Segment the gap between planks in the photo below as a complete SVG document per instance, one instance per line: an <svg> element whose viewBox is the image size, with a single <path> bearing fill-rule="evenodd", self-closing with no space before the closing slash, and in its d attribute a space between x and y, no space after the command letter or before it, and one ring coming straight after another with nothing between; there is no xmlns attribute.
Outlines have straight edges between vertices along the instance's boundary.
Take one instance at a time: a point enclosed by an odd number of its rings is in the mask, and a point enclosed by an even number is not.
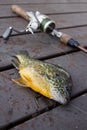
<svg viewBox="0 0 87 130"><path fill-rule="evenodd" d="M11 123L5 126L0 127L0 130L7 130L12 128L23 123L32 119L40 115L53 109L57 107L62 106L56 102L54 104L41 110L38 112L34 113L30 115L28 115ZM87 93L87 89L71 97L71 101L74 100L74 99L79 97Z"/></svg>
<svg viewBox="0 0 87 130"><path fill-rule="evenodd" d="M78 14L87 13L87 11L76 11L74 12L65 12L53 13L45 13L45 15L50 15L48 16L54 15L58 15L71 14ZM16 18L21 16L1 16L0 19L11 18Z"/></svg>
<svg viewBox="0 0 87 130"><path fill-rule="evenodd" d="M80 51L79 49L75 48L73 49L72 49L68 51L57 53L51 54L46 56L38 57L36 58L40 60L45 60L54 58L59 57L65 55L66 55ZM8 64L10 65L1 66L0 68L0 72L7 70L12 69L14 68L12 64ZM59 28L60 30L72 28L83 27L87 26L87 25L82 25L80 26L79 24L78 26L74 26L70 27L72 26L68 27ZM22 34L14 34L9 37L12 37L20 35L26 35L24 34L28 35L31 33L24 33ZM43 33L39 30L34 33ZM86 48L87 48L87 46L82 46ZM3 37L1 36L0 36L1 39ZM83 51L83 53L84 53L84 52Z"/></svg>
<svg viewBox="0 0 87 130"><path fill-rule="evenodd" d="M80 50L76 48L76 49L71 50L63 52L58 53L56 54L57 53L54 54L41 57L36 58L36 59L44 61L42 60L46 60L58 57L65 55L70 55L68 54L74 53L80 51L82 50ZM0 72L12 69L15 67L11 64L8 65L0 67ZM84 47L87 48L87 46ZM83 51L83 53L84 53L84 52Z"/></svg>
<svg viewBox="0 0 87 130"><path fill-rule="evenodd" d="M69 14L76 14L83 13L87 13L87 11L76 11L74 12L65 12L53 13L45 13L45 15L56 15ZM21 17L19 16L1 16L0 19L8 18L12 18Z"/></svg>
<svg viewBox="0 0 87 130"><path fill-rule="evenodd" d="M46 60L58 57L65 55L67 55L81 51L82 50L77 49L79 48L75 48L72 50L67 51L63 52L57 53L54 54L41 57L37 57L36 59L44 61L45 60ZM1 72L12 69L15 67L11 64L8 65L0 67L0 72ZM87 49L87 46L83 46L83 47ZM83 53L84 53L84 52L83 51Z"/></svg>
<svg viewBox="0 0 87 130"><path fill-rule="evenodd" d="M73 28L71 29L75 28L75 29L79 27L86 27L87 25L87 24L83 24L85 25L78 25L70 26L55 28L58 29L60 31L64 29L64 30L67 29ZM17 34L19 33L15 34L10 34L12 35L8 37L10 38L11 37L17 36L26 35L28 34L28 35L32 33L29 32L25 32L27 33L23 33ZM42 33L42 31L40 30L38 30L33 33ZM1 35L0 38L3 38Z"/></svg>
<svg viewBox="0 0 87 130"><path fill-rule="evenodd" d="M87 4L86 0L85 2L69 2L71 3L67 2L55 2L49 3L51 2L46 3L42 2L44 3L37 2L39 3L26 2L18 3L17 2L13 3L4 3L6 4L2 3L0 5L1 5L5 6L14 4L21 5L28 5L26 4L35 5L40 5L45 4L43 5L50 4L69 4L67 5L72 4Z"/></svg>

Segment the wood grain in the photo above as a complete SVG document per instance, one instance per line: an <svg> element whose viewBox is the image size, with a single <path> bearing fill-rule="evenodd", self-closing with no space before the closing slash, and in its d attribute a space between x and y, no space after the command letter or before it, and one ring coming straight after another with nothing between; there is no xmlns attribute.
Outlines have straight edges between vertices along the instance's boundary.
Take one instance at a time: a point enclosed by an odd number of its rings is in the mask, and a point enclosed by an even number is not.
<svg viewBox="0 0 87 130"><path fill-rule="evenodd" d="M19 121L24 118L25 118L26 121L27 116L29 117L34 114L39 112L40 111L49 107L50 106L54 106L55 102L48 99L42 96L39 98L34 98L39 96L38 95L38 94L27 88L21 88L10 80L13 78L17 78L18 77L17 72L15 69L9 69L11 70L1 72L0 75L0 118L0 127L8 125L13 122L18 121ZM86 64L87 60L86 59L86 55L80 52L79 53L75 53L63 56L57 58L49 59L51 60L46 60L46 62L53 63L57 65L61 65L64 68L71 74L73 83L72 90L72 97L73 97L85 91L87 91L87 79L86 81L87 73L86 68L87 68ZM65 108L67 108L66 106ZM78 58L79 57L81 58Z"/></svg>
<svg viewBox="0 0 87 130"><path fill-rule="evenodd" d="M67 28L74 27L83 26L87 26L87 13L82 13L84 14L69 14L55 15L50 15L50 18L54 20L56 23L56 27L59 28ZM0 29L0 36L2 36L2 35L9 26L11 26L19 30L23 29L27 26L28 22L27 22L22 18L7 18L9 19L4 18L6 19L1 19L0 22L0 26L1 24ZM14 32L13 33L14 35Z"/></svg>
<svg viewBox="0 0 87 130"><path fill-rule="evenodd" d="M73 129L86 130L87 128L87 102L86 104L87 96L87 55L84 53L61 44L59 40L47 34L43 33L38 30L35 34L35 38L30 34L15 34L14 31L12 35L8 41L2 40L2 35L6 29L10 26L19 29L23 29L27 26L28 22L19 17L11 11L11 4L17 4L24 8L27 11L35 11L37 10L47 15L51 18L56 21L56 27L60 29L63 33L71 35L74 39L80 42L82 46L87 46L87 0L29 0L0 0L0 130L6 130L12 128L12 130L42 130L75 130ZM20 50L27 50L30 56L36 58L43 60L47 62L62 66L64 68L69 72L72 78L73 83L72 90L72 97L70 103L66 106L62 106L54 101L44 97L35 92L28 88L23 88L12 82L12 78L18 78L19 76L16 69L12 67L11 63L11 59L6 52L14 51L18 51Z"/></svg>
<svg viewBox="0 0 87 130"><path fill-rule="evenodd" d="M34 130L39 128L39 130L45 130L43 129L54 130L59 130L57 129L63 130L67 129L68 130L72 130L77 129L82 130L82 129L86 130L87 128L87 123L86 125L87 119L87 104L85 102L87 99L87 94L86 94L74 100L66 107L58 107L37 117L24 123L19 125L20 126L15 127L12 129L10 130L28 130L26 129Z"/></svg>
<svg viewBox="0 0 87 130"><path fill-rule="evenodd" d="M77 3L71 4L66 4L68 3L62 4L56 4L58 3L54 4L44 4L46 3L42 4L44 3L36 4L32 4L26 3L28 4L26 4L21 5L20 3L20 5L24 10L29 11L37 11L37 10L45 14L61 14L66 13L64 14L71 13L83 13L87 12L87 4L83 4L85 3L81 4L75 4ZM5 18L17 16L16 14L12 13L11 6L12 5L0 5L0 18L2 18L7 17ZM16 4L15 2L14 4Z"/></svg>
<svg viewBox="0 0 87 130"><path fill-rule="evenodd" d="M2 70L2 66L3 67L7 66L11 64L10 59L10 58L6 52L15 51L23 50L27 50L30 56L32 57L39 58L43 57L47 58L46 57L50 58L50 55L52 57L64 54L65 52L65 54L69 51L75 50L72 48L64 45L59 42L58 38L52 38L54 37L47 35L49 34L41 33L36 33L34 39L33 35L28 34L26 35L16 36L12 37L11 36L7 42L5 41L1 38L0 41L0 70ZM75 40L79 41L82 46L87 46L87 27L81 27L77 28L73 28L60 30L63 32L72 36Z"/></svg>
<svg viewBox="0 0 87 130"><path fill-rule="evenodd" d="M53 0L55 1L51 0L31 0L33 1L29 0L24 0L26 1L20 0L10 0L4 1L6 0L0 0L0 4L5 4L9 3L7 4L11 4L15 3L13 4L18 3L19 4L24 3L22 4L27 3L35 3L33 4L39 3L37 4L42 3L68 3L66 4L70 3L74 3L72 2L79 3L81 2L81 3L85 2L86 4L87 1L85 0L68 0L70 1L66 0ZM7 2L8 3L6 3L6 2Z"/></svg>

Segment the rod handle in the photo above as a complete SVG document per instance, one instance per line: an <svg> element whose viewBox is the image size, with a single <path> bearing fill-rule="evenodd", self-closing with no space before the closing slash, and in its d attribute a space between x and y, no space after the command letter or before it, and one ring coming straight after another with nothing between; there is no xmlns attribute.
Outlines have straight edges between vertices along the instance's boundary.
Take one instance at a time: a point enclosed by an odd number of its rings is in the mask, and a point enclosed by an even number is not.
<svg viewBox="0 0 87 130"><path fill-rule="evenodd" d="M29 17L24 9L23 10L20 6L16 5L12 5L11 7L12 11L13 12L24 18L25 20L29 21Z"/></svg>
<svg viewBox="0 0 87 130"><path fill-rule="evenodd" d="M65 34L61 34L63 35L60 37L60 40L63 44L68 45L74 48L76 47L77 49L80 45L79 42L73 39L70 35Z"/></svg>
<svg viewBox="0 0 87 130"><path fill-rule="evenodd" d="M60 38L60 40L63 44L67 45L69 40L71 39L71 36L63 33Z"/></svg>

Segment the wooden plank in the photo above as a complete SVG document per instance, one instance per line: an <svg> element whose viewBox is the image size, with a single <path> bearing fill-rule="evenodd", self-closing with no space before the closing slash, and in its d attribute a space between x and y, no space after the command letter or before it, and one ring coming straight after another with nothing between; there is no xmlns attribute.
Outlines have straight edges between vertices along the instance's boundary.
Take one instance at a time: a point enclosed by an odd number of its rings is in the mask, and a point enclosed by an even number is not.
<svg viewBox="0 0 87 130"><path fill-rule="evenodd" d="M52 56L50 57L56 56L60 54L72 50L73 49L64 45L59 42L58 38L53 38L53 37L48 35L44 33L36 33L35 36L36 38L33 37L33 35L25 35L10 37L8 41L7 42L2 39L0 39L0 47L1 45L0 50L0 70L2 70L2 67L8 66L10 64L10 60L8 54L7 56L6 52L12 51L27 50L29 52L30 56L37 58L43 57L47 57ZM80 27L78 28L63 29L62 31L65 33L70 35L75 39L80 42L82 46L87 46L87 27Z"/></svg>
<svg viewBox="0 0 87 130"><path fill-rule="evenodd" d="M64 130L74 130L76 129L83 130L81 129L86 130L87 128L87 106L86 102L87 98L87 94L83 95L77 98L71 102L68 106L64 107L58 107L37 117L33 119L23 123L24 124L21 124L10 130L22 130L20 129L25 130L29 129L32 130L45 130L43 129L48 130L59 130L57 129Z"/></svg>
<svg viewBox="0 0 87 130"><path fill-rule="evenodd" d="M38 112L46 108L48 108L48 106L52 106L56 103L42 96L40 98L36 98L36 101L35 99L38 95L38 94L27 88L21 88L17 86L19 85L14 84L11 80L12 78L16 78L17 76L17 71L14 69L9 69L11 70L1 72L0 75L0 118L0 127L4 126L16 121L20 121L22 118L29 117L30 117L32 113L33 115ZM75 53L67 55L52 59L48 60L47 61L47 62L56 64L56 65L58 64L62 66L71 74L73 83L72 92L72 96L78 95L80 93L84 91L87 91L87 83L86 76L87 78L87 73L86 69L87 67L86 62L87 64L86 55L80 52L76 53Z"/></svg>
<svg viewBox="0 0 87 130"><path fill-rule="evenodd" d="M59 28L66 28L70 27L74 26L72 27L77 26L83 26L87 25L87 13L82 13L84 14L69 14L55 15L50 15L50 18L54 20L56 23L56 27ZM0 29L0 37L8 27L11 26L18 29L23 29L27 26L28 22L27 22L21 18L17 17L17 18L0 19L0 26L1 24Z"/></svg>
<svg viewBox="0 0 87 130"><path fill-rule="evenodd" d="M66 0L53 0L55 1L51 0L31 0L33 1L29 0L24 0L26 1L20 0L5 0L7 1L3 0L0 0L0 4L19 4L23 3L21 4L28 3L35 3L33 4L40 3L71 3L75 2L76 3L80 3L81 1L81 3L85 2L86 4L87 1L85 0L68 0L70 1Z"/></svg>
<svg viewBox="0 0 87 130"><path fill-rule="evenodd" d="M28 115L32 115L32 114L36 113L42 109L44 109L44 108L53 104L53 102L49 100L42 97L39 100L38 98L38 94L29 89L25 88L21 88L19 87L11 81L11 78L17 78L18 76L15 70L16 69L12 70L11 70L3 72L0 73L0 130L1 128L1 127L11 123L12 122L13 122L22 118ZM4 128L2 129L4 130Z"/></svg>
<svg viewBox="0 0 87 130"><path fill-rule="evenodd" d="M56 14L69 13L80 13L87 12L87 4L75 4L77 3L73 4L28 4L30 3L21 5L20 6L27 11L37 11L37 10L45 14L53 14L58 13ZM11 9L11 5L0 5L0 15L1 19L3 17L12 17L17 15L13 13L12 13Z"/></svg>

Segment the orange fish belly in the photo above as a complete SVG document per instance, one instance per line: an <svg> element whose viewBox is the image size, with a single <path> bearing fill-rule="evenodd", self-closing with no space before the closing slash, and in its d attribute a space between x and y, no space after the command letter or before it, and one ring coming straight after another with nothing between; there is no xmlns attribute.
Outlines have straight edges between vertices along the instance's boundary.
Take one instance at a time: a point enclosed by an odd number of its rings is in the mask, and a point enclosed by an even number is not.
<svg viewBox="0 0 87 130"><path fill-rule="evenodd" d="M20 72L19 72L22 79L28 87L29 87L35 91L49 98L51 98L50 87L50 86L46 80L47 79L45 79L39 75L37 74L35 74L37 73L27 68L24 69L20 70Z"/></svg>

